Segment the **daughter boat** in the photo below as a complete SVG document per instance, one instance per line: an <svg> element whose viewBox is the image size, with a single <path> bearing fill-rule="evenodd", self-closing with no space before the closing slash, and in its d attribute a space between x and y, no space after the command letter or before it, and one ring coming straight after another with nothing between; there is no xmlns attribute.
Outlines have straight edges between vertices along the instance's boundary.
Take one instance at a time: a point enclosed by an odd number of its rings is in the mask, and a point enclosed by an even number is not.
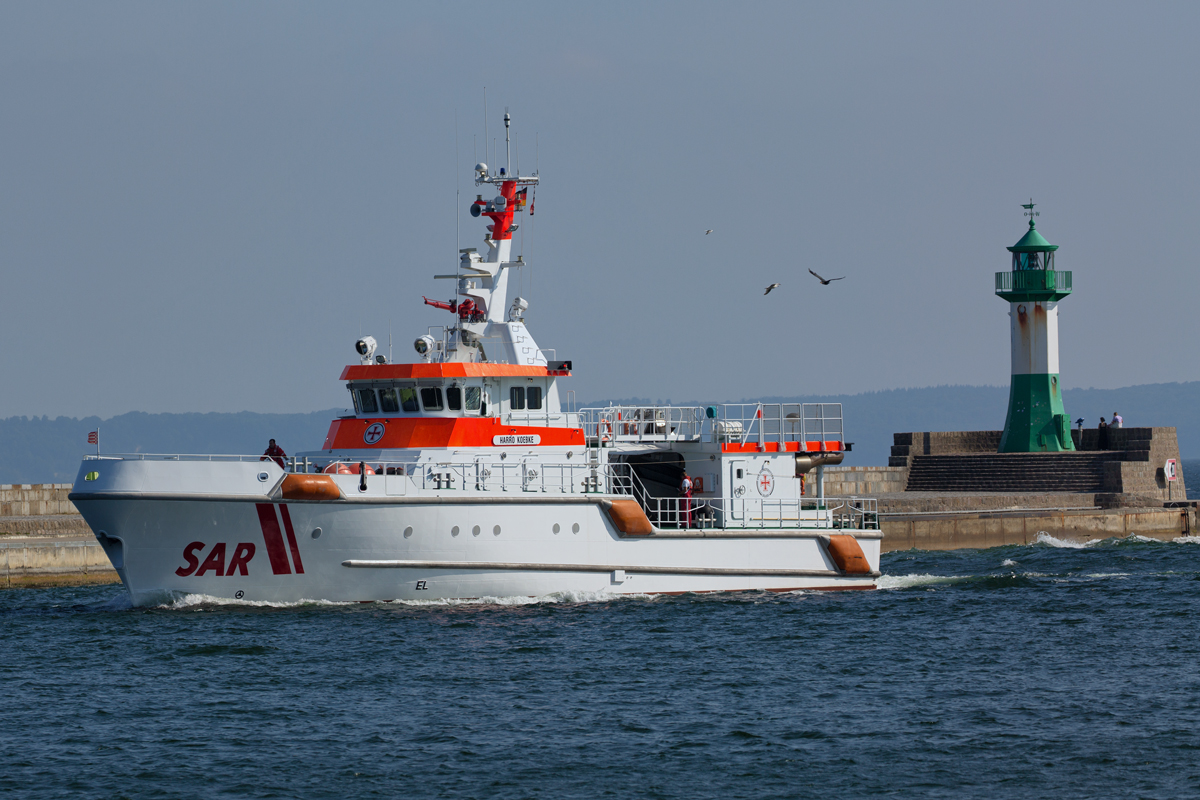
<svg viewBox="0 0 1200 800"><path fill-rule="evenodd" d="M719 591L875 588L882 539L874 500L824 498L823 465L841 462L845 448L840 405L806 403L565 408L557 380L571 375L572 364L538 347L524 323L525 299L508 300L510 272L524 262L511 258L513 223L540 179L478 164L475 185L498 192L490 201L480 195L470 206L471 216L488 218L485 253L463 250L456 280L457 300L428 302L452 313L452 322L417 338L415 363L389 363L370 336L355 343L360 362L342 370L355 412L332 421L323 447L278 461L255 456L109 454L85 457L70 497L92 529L137 606L191 594L254 601L372 601L528 596L568 593L646 594Z"/></svg>

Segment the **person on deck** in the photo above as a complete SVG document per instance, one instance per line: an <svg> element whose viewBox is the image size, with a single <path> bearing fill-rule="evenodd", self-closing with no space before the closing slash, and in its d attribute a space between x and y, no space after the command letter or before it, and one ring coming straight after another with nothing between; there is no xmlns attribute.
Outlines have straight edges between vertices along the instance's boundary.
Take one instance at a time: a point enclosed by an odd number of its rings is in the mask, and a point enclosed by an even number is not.
<svg viewBox="0 0 1200 800"><path fill-rule="evenodd" d="M693 482L685 471L682 478L681 487L683 498L684 513L681 517L681 523L684 523L683 527L691 529L691 521L692 499Z"/></svg>
<svg viewBox="0 0 1200 800"><path fill-rule="evenodd" d="M270 439L268 447L259 461L270 459L275 461L281 468L285 467L284 459L287 455L282 448L277 445L275 439Z"/></svg>

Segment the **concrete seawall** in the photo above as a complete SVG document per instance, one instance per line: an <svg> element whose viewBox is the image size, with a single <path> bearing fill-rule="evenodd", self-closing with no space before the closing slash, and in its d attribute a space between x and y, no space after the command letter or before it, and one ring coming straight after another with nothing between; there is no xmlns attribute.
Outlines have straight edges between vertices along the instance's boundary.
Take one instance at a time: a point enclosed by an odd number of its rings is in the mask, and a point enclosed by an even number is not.
<svg viewBox="0 0 1200 800"><path fill-rule="evenodd" d="M119 582L119 577L86 523L68 498L72 484L25 484L21 485L0 485L0 588L6 588Z"/></svg>
<svg viewBox="0 0 1200 800"><path fill-rule="evenodd" d="M0 587L7 588L120 582L119 577L99 544L89 532L86 538L79 536L0 536Z"/></svg>
<svg viewBox="0 0 1200 800"><path fill-rule="evenodd" d="M1134 535L1165 541L1196 534L1198 526L1196 507L1183 508L1062 509L1036 508L947 512L881 513L881 525L884 535L882 546L884 552L910 549L933 550L979 549L1010 545L1023 545L1036 543L1041 532L1062 541L1080 543L1105 538L1123 538Z"/></svg>
<svg viewBox="0 0 1200 800"><path fill-rule="evenodd" d="M0 488L0 518L60 515L78 515L78 511L67 497L72 489L72 484L22 484L14 485L2 484Z"/></svg>
<svg viewBox="0 0 1200 800"><path fill-rule="evenodd" d="M993 495L904 492L904 468L856 467L827 467L827 495L831 497L878 497L884 551L911 549L941 550L1027 544L1037 541L1040 531L1063 541L1083 542L1094 539L1138 535L1167 541L1200 531L1195 505L1179 508L1098 508L1097 494L1019 494ZM67 498L70 484L43 484L39 485L0 485L0 588L119 582L119 577L87 525Z"/></svg>

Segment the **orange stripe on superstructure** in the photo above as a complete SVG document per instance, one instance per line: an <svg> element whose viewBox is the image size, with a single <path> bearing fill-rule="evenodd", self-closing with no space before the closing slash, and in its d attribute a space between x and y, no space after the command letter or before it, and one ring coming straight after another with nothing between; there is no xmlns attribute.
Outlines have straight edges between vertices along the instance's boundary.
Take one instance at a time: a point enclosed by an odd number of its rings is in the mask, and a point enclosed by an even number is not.
<svg viewBox="0 0 1200 800"><path fill-rule="evenodd" d="M410 418L392 419L370 418L352 418L333 420L323 449L343 450L461 447L492 447L495 435L539 435L541 446L583 446L585 442L582 429L564 428L502 425L498 417L480 418ZM367 427L376 422L383 423L385 428L384 436L372 445L366 444L363 437Z"/></svg>
<svg viewBox="0 0 1200 800"><path fill-rule="evenodd" d="M763 452L798 452L803 449L808 452L822 452L821 442L805 442L802 449L800 442L785 442L781 450L780 443L767 441L763 443L761 452L757 442L735 443L721 443L722 452L742 453ZM842 450L842 442L831 440L824 442L824 450L833 452Z"/></svg>
<svg viewBox="0 0 1200 800"><path fill-rule="evenodd" d="M344 368L339 380L384 380L434 378L570 376L570 370L551 370L546 367L503 364L454 362L438 363L350 365Z"/></svg>

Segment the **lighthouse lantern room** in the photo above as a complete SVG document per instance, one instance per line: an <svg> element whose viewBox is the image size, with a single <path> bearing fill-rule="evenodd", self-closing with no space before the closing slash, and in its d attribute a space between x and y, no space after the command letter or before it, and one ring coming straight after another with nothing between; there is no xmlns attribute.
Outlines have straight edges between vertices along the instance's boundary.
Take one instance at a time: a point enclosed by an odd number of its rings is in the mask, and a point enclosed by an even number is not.
<svg viewBox="0 0 1200 800"><path fill-rule="evenodd" d="M1059 376L1058 333L1058 302L1072 292L1072 275L1070 271L1056 271L1054 262L1057 245L1051 245L1036 229L1034 203L1023 204L1029 219L1029 229L1015 245L1007 248L1012 254L1011 271L995 273L996 294L1010 303L1012 366L1010 395L1006 421L999 448L1002 453L1069 451L1075 449L1070 430L1070 420L1063 406Z"/></svg>

